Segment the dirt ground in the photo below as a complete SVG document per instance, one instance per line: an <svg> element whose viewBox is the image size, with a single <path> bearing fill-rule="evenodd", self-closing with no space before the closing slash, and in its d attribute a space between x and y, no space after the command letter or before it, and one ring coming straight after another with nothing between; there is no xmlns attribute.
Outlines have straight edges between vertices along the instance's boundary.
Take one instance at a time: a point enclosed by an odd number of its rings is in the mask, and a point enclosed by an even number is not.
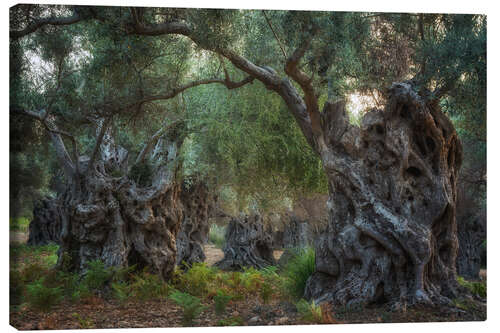
<svg viewBox="0 0 500 333"><path fill-rule="evenodd" d="M165 327L182 327L182 309L169 299L144 301L132 300L125 303L119 303L116 299L94 296L82 302L74 303L67 301L57 305L49 312L32 311L27 305L22 305L16 308L11 308L10 317L10 324L20 330L55 329L112 328ZM327 316L322 319L324 324L375 323L465 321L477 321L486 320L486 304L473 302L465 304L467 311L456 308L413 307L400 311L393 312L386 306L375 306L356 309L330 308L326 309ZM241 301L230 301L224 314L218 316L215 312L213 299L205 302L206 309L192 325L200 327L219 326L296 325L314 324L303 319L292 302L276 299L272 300L267 304L263 304L259 296L248 297ZM205 247L207 265L212 265L223 258L223 251L208 243ZM27 239L27 233L17 232L11 232L11 242L24 243ZM279 259L283 251L274 251L275 258ZM482 270L481 274L485 279L486 271Z"/></svg>
<svg viewBox="0 0 500 333"><path fill-rule="evenodd" d="M24 232L10 231L10 237L9 235L10 241L10 243L26 243L28 239L28 233L26 232Z"/></svg>
<svg viewBox="0 0 500 333"><path fill-rule="evenodd" d="M212 266L217 262L223 259L224 256L223 251L212 244L207 244L204 246L204 250L206 257L205 264L206 262L208 266ZM279 259L284 251L274 251L273 255L276 260L280 260Z"/></svg>

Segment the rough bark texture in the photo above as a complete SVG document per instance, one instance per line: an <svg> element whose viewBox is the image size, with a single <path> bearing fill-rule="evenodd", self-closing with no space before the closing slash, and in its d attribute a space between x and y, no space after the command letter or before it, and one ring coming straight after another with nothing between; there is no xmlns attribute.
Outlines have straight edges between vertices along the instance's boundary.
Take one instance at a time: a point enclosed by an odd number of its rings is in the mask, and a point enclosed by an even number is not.
<svg viewBox="0 0 500 333"><path fill-rule="evenodd" d="M225 243L223 250L224 254L224 258L220 261L216 263L216 266L224 270L240 270L246 267L262 268L274 264L273 249L273 239L271 229L263 224L260 215L254 215L238 218L233 218L226 228Z"/></svg>
<svg viewBox="0 0 500 333"><path fill-rule="evenodd" d="M45 198L36 202L33 212L33 219L29 225L29 232L28 245L36 246L49 244L50 243L54 243L59 244L60 240L61 222L61 217L60 208L57 199L49 198Z"/></svg>
<svg viewBox="0 0 500 333"><path fill-rule="evenodd" d="M285 266L294 254L294 250L300 248L304 248L312 245L313 240L313 236L308 224L306 221L300 219L292 213L286 217L288 221L285 225L283 233L283 245L284 251L280 258L277 265L281 267Z"/></svg>
<svg viewBox="0 0 500 333"><path fill-rule="evenodd" d="M183 216L182 206L180 202L180 187L175 183L176 157L180 142L176 141L176 133L168 133L158 139L149 159L153 170L151 183L141 188L128 174L128 154L126 150L116 145L107 130L100 151L100 158L87 172L62 195L60 204L62 221L61 239L58 266L84 272L89 261L100 259L108 266L127 266L135 264L139 267L148 266L167 280L175 266L176 254L176 245L175 241ZM89 158L81 158L80 169L86 171Z"/></svg>
<svg viewBox="0 0 500 333"><path fill-rule="evenodd" d="M392 85L386 110L373 110L364 115L359 128L349 124L343 103L327 103L321 115L321 124L326 146L321 155L329 182L329 221L326 233L322 235L316 247L316 271L308 280L305 296L318 302L325 301L349 306L354 304L387 301L395 305L421 303L448 304L456 294L457 227L455 218L456 200L456 180L462 157L461 145L452 123L441 111L436 100L427 100L415 93L410 84L400 83Z"/></svg>
<svg viewBox="0 0 500 333"><path fill-rule="evenodd" d="M214 202L213 197L205 184L201 182L198 182L189 186L185 184L182 186L181 199L184 211L184 217L180 231L177 237L177 265L183 266L190 266L196 262L203 262L206 257L203 250L203 246L208 240L209 228L208 219L214 209Z"/></svg>

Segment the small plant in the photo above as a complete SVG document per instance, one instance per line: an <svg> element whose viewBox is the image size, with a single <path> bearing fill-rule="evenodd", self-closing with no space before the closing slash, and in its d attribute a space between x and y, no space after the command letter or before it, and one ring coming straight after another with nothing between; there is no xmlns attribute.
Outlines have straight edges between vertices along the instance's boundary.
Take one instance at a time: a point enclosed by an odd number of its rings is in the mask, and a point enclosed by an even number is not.
<svg viewBox="0 0 500 333"><path fill-rule="evenodd" d="M124 303L130 296L130 287L124 282L114 282L111 284L112 292L113 290L113 295L120 303Z"/></svg>
<svg viewBox="0 0 500 333"><path fill-rule="evenodd" d="M244 324L244 323L243 319L239 316L235 316L228 318L219 320L217 323L217 326L243 326Z"/></svg>
<svg viewBox="0 0 500 333"><path fill-rule="evenodd" d="M169 298L174 301L177 305L181 306L183 310L183 321L182 319L183 326L192 326L195 319L204 311L206 307L202 305L200 299L189 294L178 291L176 291L170 295Z"/></svg>
<svg viewBox="0 0 500 333"><path fill-rule="evenodd" d="M102 289L106 283L110 280L113 274L112 270L108 269L103 262L99 260L95 260L88 263L88 269L83 280L83 284L87 286L90 291L96 291Z"/></svg>
<svg viewBox="0 0 500 333"><path fill-rule="evenodd" d="M285 267L284 274L286 278L285 287L292 296L298 299L303 296L308 278L312 275L315 270L315 253L313 248L305 248L296 250L293 256Z"/></svg>
<svg viewBox="0 0 500 333"><path fill-rule="evenodd" d="M221 227L216 225L217 224L213 224L210 226L209 237L209 242L213 244L218 248L222 249L224 245L225 241L225 227Z"/></svg>
<svg viewBox="0 0 500 333"><path fill-rule="evenodd" d="M303 320L310 322L319 323L323 322L322 321L323 316L321 307L318 305L316 305L314 301L310 304L306 301L306 300L302 299L300 301L296 303L296 307L298 312Z"/></svg>
<svg viewBox="0 0 500 333"><path fill-rule="evenodd" d="M35 309L39 310L46 311L50 310L52 306L59 303L63 296L63 290L59 287L51 288L44 285L44 278L42 277L34 282L27 285L27 292L28 304Z"/></svg>
<svg viewBox="0 0 500 333"><path fill-rule="evenodd" d="M468 281L464 279L465 278L459 276L457 279L458 284L466 288L472 293L482 298L486 298L486 283L484 282L480 282Z"/></svg>
<svg viewBox="0 0 500 333"><path fill-rule="evenodd" d="M269 300L270 300L273 293L273 289L272 285L268 282L264 282L261 286L260 293L260 297L261 297L264 304L268 304Z"/></svg>
<svg viewBox="0 0 500 333"><path fill-rule="evenodd" d="M145 300L159 298L163 298L167 296L169 292L170 288L158 275L145 272L140 273L142 274L134 275L133 278L133 282L129 285L130 294L134 297L140 300Z"/></svg>
<svg viewBox="0 0 500 333"><path fill-rule="evenodd" d="M82 317L77 313L73 313L72 316L76 319L78 320L79 325L81 329L91 329L95 327L95 325L92 319L86 319Z"/></svg>
<svg viewBox="0 0 500 333"><path fill-rule="evenodd" d="M208 266L204 263L194 263L192 267L187 270L184 274L179 274L176 283L178 288L193 295L198 296L203 296L209 293L211 288L210 282L214 280L216 275L216 270Z"/></svg>
<svg viewBox="0 0 500 333"><path fill-rule="evenodd" d="M226 294L221 290L220 289L214 297L215 307L215 311L217 315L222 315L225 311L225 309L228 303L231 299L232 298L231 296Z"/></svg>

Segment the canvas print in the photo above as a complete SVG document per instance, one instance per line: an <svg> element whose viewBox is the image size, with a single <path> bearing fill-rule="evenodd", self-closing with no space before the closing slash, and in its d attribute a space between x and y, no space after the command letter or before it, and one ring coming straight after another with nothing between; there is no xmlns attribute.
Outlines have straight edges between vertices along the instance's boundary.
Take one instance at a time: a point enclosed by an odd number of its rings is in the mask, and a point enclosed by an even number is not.
<svg viewBox="0 0 500 333"><path fill-rule="evenodd" d="M295 325L486 320L486 16L477 14L413 13L217 9L21 4L9 8L10 100L10 324L19 330L153 327Z"/></svg>

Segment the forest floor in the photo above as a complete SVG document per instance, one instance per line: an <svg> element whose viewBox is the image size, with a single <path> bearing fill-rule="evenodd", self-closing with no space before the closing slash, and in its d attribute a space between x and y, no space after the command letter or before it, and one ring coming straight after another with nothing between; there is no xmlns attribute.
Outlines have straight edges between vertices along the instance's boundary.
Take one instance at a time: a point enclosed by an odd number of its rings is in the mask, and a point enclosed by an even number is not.
<svg viewBox="0 0 500 333"><path fill-rule="evenodd" d="M312 319L300 311L293 300L277 292L267 302L263 301L259 290L238 299L230 300L223 314L216 314L213 297L201 297L204 310L189 326L205 327L210 326L300 325L309 324L387 323L406 322L480 321L486 319L486 304L468 299L461 299L456 308L442 308L419 306L410 307L402 311L391 311L389 307L377 305L355 309L335 308L322 308L320 317ZM10 311L10 324L20 330L51 329L112 328L169 327L183 327L183 309L169 298L140 300L132 297L124 301L102 294L98 294L75 301L65 299L47 311L36 310L27 303L12 305ZM18 255L11 257L11 269L24 269L35 260L54 263L54 249L31 249L22 243L24 238L17 234L13 239L11 234L11 252L13 246ZM206 264L211 265L222 258L223 254L221 250L210 244L205 247L207 257ZM275 255L278 259L281 254L278 250Z"/></svg>

